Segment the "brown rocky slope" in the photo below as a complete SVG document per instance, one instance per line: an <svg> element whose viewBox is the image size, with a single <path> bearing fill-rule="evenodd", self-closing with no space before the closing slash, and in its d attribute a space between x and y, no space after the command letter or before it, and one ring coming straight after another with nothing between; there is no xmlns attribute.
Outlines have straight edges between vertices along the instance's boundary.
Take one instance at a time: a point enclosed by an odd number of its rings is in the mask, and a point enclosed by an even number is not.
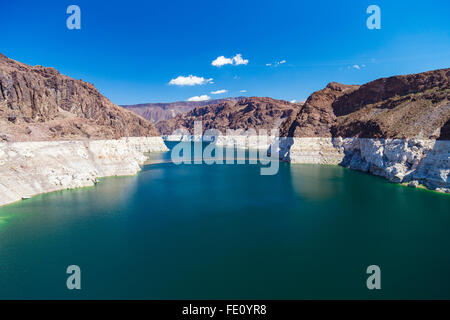
<svg viewBox="0 0 450 320"><path fill-rule="evenodd" d="M324 89L312 94L291 122L285 122L281 131L281 136L292 137L332 137L389 138L413 138L449 140L450 98L450 69L442 69L422 73L382 78L360 86L353 86L331 83Z"/></svg>
<svg viewBox="0 0 450 320"><path fill-rule="evenodd" d="M276 100L271 98L252 97L234 101L228 101L196 108L188 113L178 115L175 118L157 123L156 126L163 135L171 135L176 129L186 128L193 135L194 121L202 121L203 130L215 129L220 131L222 134L226 134L227 129L240 129L244 130L253 129L257 131L260 129L266 129L270 134L270 130L279 126L281 122L290 117L298 107L298 105L282 100Z"/></svg>
<svg viewBox="0 0 450 320"><path fill-rule="evenodd" d="M413 187L422 185L437 191L450 193L450 87L449 83L450 69L442 69L417 74L397 76L379 79L360 86L348 86L335 83L331 83L324 89L312 94L298 113L283 125L279 148L275 145L279 151L280 158L295 163L337 164L383 177L393 182L403 183Z"/></svg>
<svg viewBox="0 0 450 320"><path fill-rule="evenodd" d="M156 123L173 118L179 114L187 113L197 107L200 107L212 104L216 104L221 103L227 101L237 101L243 99L243 97L237 97L235 98L229 98L217 99L205 101L182 101L167 103L149 103L133 105L122 105L122 107L131 111L154 123Z"/></svg>
<svg viewBox="0 0 450 320"><path fill-rule="evenodd" d="M10 59L0 53L0 141L19 141L93 139L114 139L133 136L155 136L160 135L152 124L139 116L114 104L102 95L98 91L92 84L63 75L53 68L47 68L40 66L30 66Z"/></svg>

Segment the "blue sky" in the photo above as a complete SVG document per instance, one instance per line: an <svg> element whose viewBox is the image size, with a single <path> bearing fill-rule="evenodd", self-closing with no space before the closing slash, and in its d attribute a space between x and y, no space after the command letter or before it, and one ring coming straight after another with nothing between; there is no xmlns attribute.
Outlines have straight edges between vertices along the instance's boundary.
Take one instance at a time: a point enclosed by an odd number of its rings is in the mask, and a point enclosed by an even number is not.
<svg viewBox="0 0 450 320"><path fill-rule="evenodd" d="M450 1L389 0L321 1L280 0L272 1L221 1L217 0L147 1L28 1L2 1L0 13L0 28L2 32L0 52L16 60L33 65L51 66L72 77L94 83L99 90L117 104L176 101L204 95L214 98L229 96L266 96L289 100L303 100L311 93L324 87L328 82L336 81L348 84L361 84L378 78L399 74L422 72L433 69L450 67ZM76 3L81 9L81 30L68 30L66 26L66 7ZM368 15L365 10L372 3L381 8L381 30L370 30L365 26ZM213 80L203 85L188 86L168 85L173 78L190 75ZM248 64L213 66L211 62L220 56L232 58L240 53ZM211 92L225 89L227 93L214 95ZM285 63L274 65L285 59Z"/></svg>

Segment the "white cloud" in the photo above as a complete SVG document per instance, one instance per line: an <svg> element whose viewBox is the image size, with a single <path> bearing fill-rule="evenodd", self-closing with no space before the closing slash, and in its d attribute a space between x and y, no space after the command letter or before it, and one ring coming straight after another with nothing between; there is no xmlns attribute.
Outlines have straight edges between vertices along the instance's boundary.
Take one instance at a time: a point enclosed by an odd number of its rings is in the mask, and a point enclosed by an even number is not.
<svg viewBox="0 0 450 320"><path fill-rule="evenodd" d="M243 59L241 54L237 54L232 58L227 58L224 56L220 56L213 60L211 64L214 66L219 67L221 67L225 65L247 65L249 61L250 60L244 59Z"/></svg>
<svg viewBox="0 0 450 320"><path fill-rule="evenodd" d="M233 56L233 61L235 65L247 65L249 61L250 60L244 59L243 59L241 54L236 54L234 58Z"/></svg>
<svg viewBox="0 0 450 320"><path fill-rule="evenodd" d="M241 93L246 93L248 91L246 90L240 90Z"/></svg>
<svg viewBox="0 0 450 320"><path fill-rule="evenodd" d="M218 94L222 94L228 92L227 90L223 89L221 90L213 91L210 93L215 95Z"/></svg>
<svg viewBox="0 0 450 320"><path fill-rule="evenodd" d="M207 95L202 95L200 96L195 96L188 99L188 101L206 101L212 99Z"/></svg>
<svg viewBox="0 0 450 320"><path fill-rule="evenodd" d="M289 101L292 103L296 103L297 102L294 98L294 100Z"/></svg>
<svg viewBox="0 0 450 320"><path fill-rule="evenodd" d="M272 64L271 63L267 63L266 66L271 66Z"/></svg>
<svg viewBox="0 0 450 320"><path fill-rule="evenodd" d="M354 69L360 70L360 66L356 64L352 66Z"/></svg>
<svg viewBox="0 0 450 320"><path fill-rule="evenodd" d="M213 83L212 78L208 79L206 79L203 77L199 77L191 75L190 75L186 77L184 76L178 76L177 78L170 80L169 84L172 85L182 86L186 86L203 85L209 83Z"/></svg>
<svg viewBox="0 0 450 320"><path fill-rule="evenodd" d="M283 60L279 62L279 64L283 64L286 63L286 60Z"/></svg>
<svg viewBox="0 0 450 320"><path fill-rule="evenodd" d="M221 66L229 64L233 64L233 59L227 58L223 56L220 56L216 58L216 59L212 61L212 65L217 67L221 67Z"/></svg>

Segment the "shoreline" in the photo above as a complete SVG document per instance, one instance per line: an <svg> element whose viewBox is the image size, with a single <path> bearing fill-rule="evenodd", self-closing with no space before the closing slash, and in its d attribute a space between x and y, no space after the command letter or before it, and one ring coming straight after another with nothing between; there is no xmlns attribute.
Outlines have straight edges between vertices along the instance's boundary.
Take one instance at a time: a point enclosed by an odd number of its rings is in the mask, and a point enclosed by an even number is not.
<svg viewBox="0 0 450 320"><path fill-rule="evenodd" d="M450 141L429 139L383 139L361 138L335 138L305 137L303 138L280 138L279 147L280 159L293 163L310 163L339 165L351 169L382 177L394 183L405 184L409 187L416 187L423 186L430 190L442 193L450 193L450 185L448 178L450 171Z"/></svg>
<svg viewBox="0 0 450 320"><path fill-rule="evenodd" d="M137 174L148 157L143 154L150 152L162 152L168 150L161 137L128 137L112 140L91 140L20 142L14 142L0 143L0 206L10 204L40 194L63 190L92 186L96 184L99 178L115 176L131 176Z"/></svg>
<svg viewBox="0 0 450 320"><path fill-rule="evenodd" d="M406 139L319 137L285 137L275 138L271 136L252 136L238 135L236 136L218 136L213 143L220 147L232 146L240 149L271 152L277 139L278 144L279 160L295 164L312 164L339 165L351 169L364 172L376 176L380 176L394 183L404 184L413 188L423 188L440 193L450 194L450 183L448 179L450 172L450 141L444 140L410 138ZM165 141L178 142L212 142L208 137L185 135L162 136Z"/></svg>
<svg viewBox="0 0 450 320"><path fill-rule="evenodd" d="M13 142L0 143L0 206L11 204L41 194L93 186L102 178L111 177L134 176L141 170L143 165L150 165L154 163L146 163L149 159L146 153L169 151L162 137L130 137L111 140L92 140ZM391 182L407 187L424 189L442 194L450 194L450 187L448 182L450 141L411 139L318 138L280 138L279 149L279 161L295 164L309 164L338 165L350 169L364 172L374 176L380 176ZM240 143L234 147L249 150L262 150L258 144L254 145L243 144L240 138ZM222 148L226 144L218 143Z"/></svg>
<svg viewBox="0 0 450 320"><path fill-rule="evenodd" d="M9 203L0 205L0 210L5 207L19 203L26 200L32 200L39 196L54 193L68 191L72 191L82 189L86 189L94 187L98 184L102 183L103 179L119 178L123 178L136 176L142 171L142 167L149 165L172 163L172 161L167 161L152 163L143 163L140 170L133 174L126 175L122 175L108 176L98 177L97 181L93 185L89 185L72 188L62 189L39 193L32 196L28 199L20 199L16 201ZM334 164L330 164L308 163L292 163L286 160L281 159L278 161L282 162L297 165L313 165L336 167L336 166L341 167L348 170L354 171L358 171L363 174L366 174L370 176L375 178L379 178L385 180L389 184L400 187L404 188L413 189L418 189L421 191L428 192L443 196L450 196L450 193L438 191L428 188L424 185L420 185L416 187L412 187L405 183L398 183L390 181L382 177L358 170L356 170L343 166ZM166 152L164 151L154 151L157 152ZM0 221L1 223L1 216Z"/></svg>

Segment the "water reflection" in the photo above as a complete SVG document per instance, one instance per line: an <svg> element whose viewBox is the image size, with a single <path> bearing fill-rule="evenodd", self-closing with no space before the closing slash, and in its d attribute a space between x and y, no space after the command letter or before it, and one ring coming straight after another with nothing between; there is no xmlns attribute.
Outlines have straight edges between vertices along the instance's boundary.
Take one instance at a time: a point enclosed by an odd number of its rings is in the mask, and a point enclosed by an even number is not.
<svg viewBox="0 0 450 320"><path fill-rule="evenodd" d="M342 177L344 176L344 168L337 166L333 166L309 164L291 164L289 169L291 177L291 181L294 191L301 197L313 200L321 200L335 197L343 191Z"/></svg>
<svg viewBox="0 0 450 320"><path fill-rule="evenodd" d="M0 225L10 217L20 213L41 213L46 212L56 220L61 219L61 216L70 216L74 219L84 216L88 216L95 212L111 212L126 205L137 191L138 176L128 176L126 177L111 177L100 179L100 181L96 186L76 189L59 191L45 194L38 195L29 200L19 202L0 208Z"/></svg>
<svg viewBox="0 0 450 320"><path fill-rule="evenodd" d="M144 164L145 165L156 164L161 163L170 162L170 151L165 151L167 152L157 152L147 153L144 155L148 158L147 159Z"/></svg>

